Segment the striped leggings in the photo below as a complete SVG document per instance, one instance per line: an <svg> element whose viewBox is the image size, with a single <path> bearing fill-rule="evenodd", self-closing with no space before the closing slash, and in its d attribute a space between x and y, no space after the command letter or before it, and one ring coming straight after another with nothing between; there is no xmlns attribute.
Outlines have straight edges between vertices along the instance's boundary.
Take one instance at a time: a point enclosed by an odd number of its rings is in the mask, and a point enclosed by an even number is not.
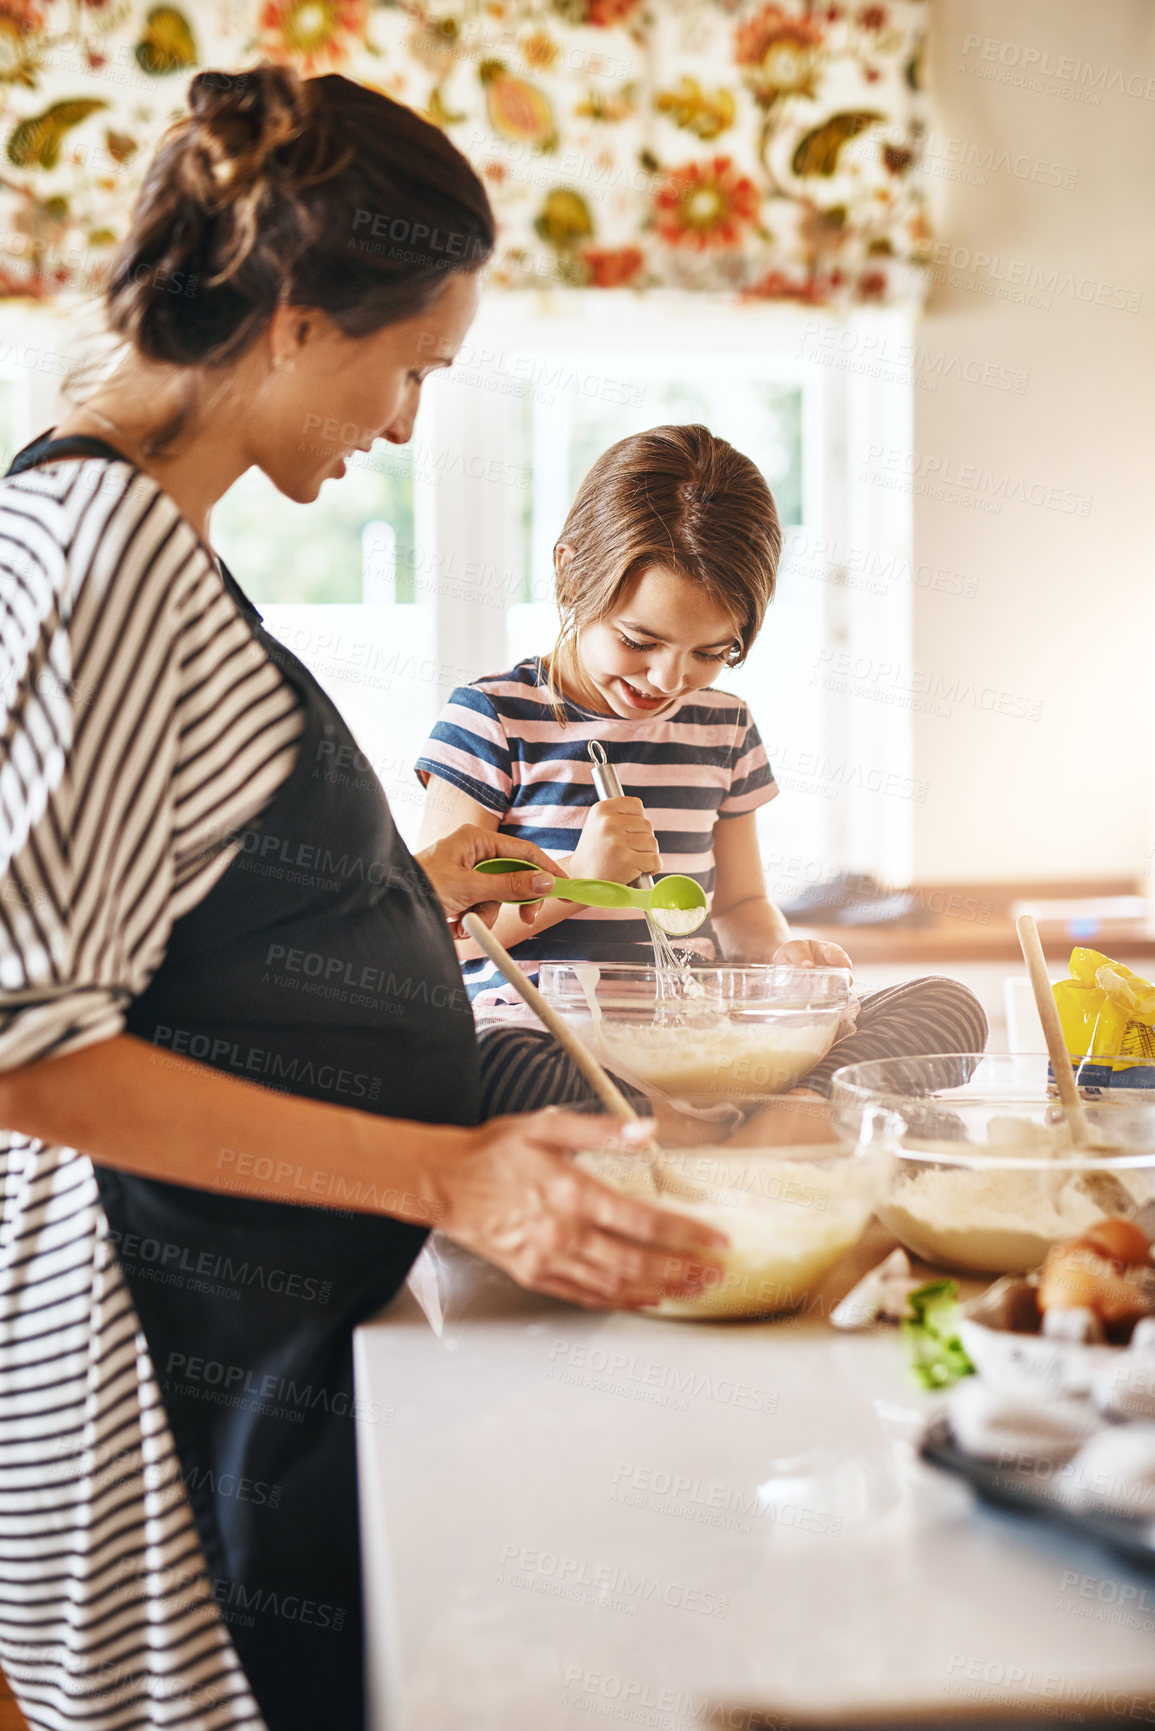
<svg viewBox="0 0 1155 1731"><path fill-rule="evenodd" d="M987 1019L975 995L959 982L943 977L928 977L890 987L862 999L854 1031L842 1037L800 1084L829 1098L833 1074L843 1066L868 1060L956 1052L980 1052L986 1047ZM597 1098L586 1079L546 1031L535 1026L489 1027L479 1032L484 1118L532 1111L548 1105L586 1106L595 1104ZM645 1098L623 1081L621 1088L638 1110L647 1110Z"/></svg>

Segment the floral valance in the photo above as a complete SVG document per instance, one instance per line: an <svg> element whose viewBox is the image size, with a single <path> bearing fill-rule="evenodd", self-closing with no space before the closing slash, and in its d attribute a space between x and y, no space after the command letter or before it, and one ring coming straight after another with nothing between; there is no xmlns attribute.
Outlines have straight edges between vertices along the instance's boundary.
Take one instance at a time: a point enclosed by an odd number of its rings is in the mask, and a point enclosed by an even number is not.
<svg viewBox="0 0 1155 1731"><path fill-rule="evenodd" d="M136 0L0 0L0 198L4 205L0 292L49 298L94 289L125 224L143 167L199 67L244 67L266 57L293 64L306 75L338 69L408 103L442 125L484 177L499 219L501 243L489 280L500 285L691 289L833 306L915 299L927 237L918 173L922 0L819 5L712 0L457 0L457 4L371 4L369 0L205 0L180 6Z"/></svg>

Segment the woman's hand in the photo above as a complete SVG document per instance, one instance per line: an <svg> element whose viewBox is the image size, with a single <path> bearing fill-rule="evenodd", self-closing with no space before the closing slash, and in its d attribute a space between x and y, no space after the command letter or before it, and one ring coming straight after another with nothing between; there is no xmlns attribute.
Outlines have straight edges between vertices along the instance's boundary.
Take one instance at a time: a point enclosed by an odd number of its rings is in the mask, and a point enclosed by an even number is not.
<svg viewBox="0 0 1155 1731"><path fill-rule="evenodd" d="M719 1253L728 1243L725 1236L703 1222L614 1192L566 1158L571 1151L598 1149L621 1139L640 1146L651 1133L649 1124L624 1125L611 1119L549 1109L531 1114L495 1118L470 1133L464 1155L457 1149L431 1174L438 1205L437 1225L446 1235L503 1269L523 1286L588 1308L637 1308L658 1303L663 1296L694 1296L721 1276Z"/></svg>
<svg viewBox="0 0 1155 1731"><path fill-rule="evenodd" d="M808 939L792 939L780 945L771 958L773 964L799 967L852 968L852 963L848 953L835 943Z"/></svg>
<svg viewBox="0 0 1155 1731"><path fill-rule="evenodd" d="M556 878L566 876L565 870L533 843L468 824L456 829L414 856L429 878L444 909L454 937L465 937L461 916L471 911L492 927L503 901L527 903L518 910L523 923L532 925L541 903L531 899L551 890ZM491 875L478 873L473 869L480 860L505 857L522 859L537 870Z"/></svg>
<svg viewBox="0 0 1155 1731"><path fill-rule="evenodd" d="M640 875L660 872L661 864L655 833L640 799L630 796L622 796L598 802L589 810L577 847L570 859L570 876L596 878L629 885Z"/></svg>

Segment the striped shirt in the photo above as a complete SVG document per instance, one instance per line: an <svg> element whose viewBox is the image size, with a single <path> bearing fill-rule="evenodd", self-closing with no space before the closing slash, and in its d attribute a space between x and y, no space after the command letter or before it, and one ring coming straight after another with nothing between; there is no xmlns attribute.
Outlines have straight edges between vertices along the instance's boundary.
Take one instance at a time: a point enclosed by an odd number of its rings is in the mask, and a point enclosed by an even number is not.
<svg viewBox="0 0 1155 1731"><path fill-rule="evenodd" d="M758 731L742 699L711 688L695 691L658 717L633 721L591 710L567 700L560 705L565 725L559 724L541 657L531 657L504 674L482 678L453 692L416 765L421 781L442 777L498 816L498 832L531 840L553 855L569 855L577 845L589 808L597 801L587 743L600 740L627 796L639 797L656 832L663 871L693 876L712 902L715 878L713 837L716 820L755 811L778 792ZM652 956L644 916L633 911L580 908L572 916L517 945L517 960L533 977L542 959L645 960ZM475 1009L517 1000L490 961L465 962L463 970ZM717 953L709 920L691 939L673 942L709 959Z"/></svg>
<svg viewBox="0 0 1155 1731"><path fill-rule="evenodd" d="M0 481L0 1070L7 1070L111 1038L164 957L171 924L206 895L236 854L236 836L292 770L304 717L300 699L259 646L210 553L156 482L124 461L92 457L51 462ZM212 1592L150 1355L108 1232L90 1159L75 1150L0 1131L0 1660L26 1717L34 1726L91 1731L179 1725L182 1731L255 1731L264 1724Z"/></svg>

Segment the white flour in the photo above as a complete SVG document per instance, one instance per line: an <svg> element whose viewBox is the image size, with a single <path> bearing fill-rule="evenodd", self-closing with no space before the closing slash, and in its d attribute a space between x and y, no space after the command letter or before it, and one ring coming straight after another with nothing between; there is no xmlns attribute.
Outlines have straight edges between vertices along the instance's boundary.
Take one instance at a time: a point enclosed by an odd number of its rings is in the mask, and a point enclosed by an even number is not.
<svg viewBox="0 0 1155 1731"><path fill-rule="evenodd" d="M1106 1212L1081 1187L1081 1175L1004 1169L957 1168L925 1169L903 1177L901 1165L893 1189L878 1210L880 1219L917 1255L930 1262L980 1273L1025 1273L1041 1264L1052 1242L1080 1235ZM905 1150L917 1159L918 1149Z"/></svg>

